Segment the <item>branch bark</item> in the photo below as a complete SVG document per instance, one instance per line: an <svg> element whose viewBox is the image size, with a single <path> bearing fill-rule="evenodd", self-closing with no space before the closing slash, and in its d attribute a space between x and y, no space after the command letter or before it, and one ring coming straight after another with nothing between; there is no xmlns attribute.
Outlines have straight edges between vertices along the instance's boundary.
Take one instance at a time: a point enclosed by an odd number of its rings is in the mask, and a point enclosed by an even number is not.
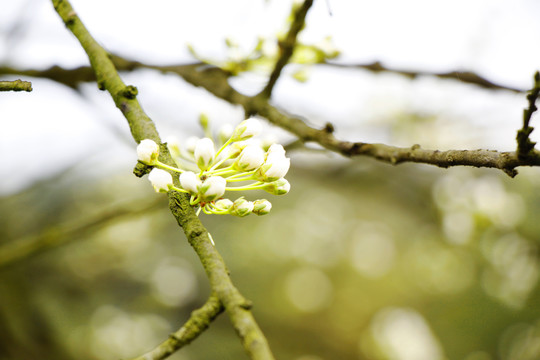
<svg viewBox="0 0 540 360"><path fill-rule="evenodd" d="M527 98L529 105L523 112L523 124L522 129L518 130L517 137L516 136L517 144L517 153L520 158L526 158L531 155L534 149L535 143L530 140L530 135L534 129L533 127L529 126L530 121L534 112L537 110L536 103L537 100L540 95L540 72L536 72L534 76L534 85L527 96Z"/></svg>
<svg viewBox="0 0 540 360"><path fill-rule="evenodd" d="M273 89L280 75L282 70L289 61L289 60L293 54L296 44L296 40L299 33L305 26L305 19L309 10L313 4L313 0L305 0L303 4L297 8L294 14L294 18L287 34L284 40L279 42L280 55L277 60L268 82L264 89L261 91L260 95L266 98L270 98Z"/></svg>
<svg viewBox="0 0 540 360"><path fill-rule="evenodd" d="M32 86L31 82L25 81L23 81L19 79L12 81L0 81L0 91L22 91L31 92L32 90Z"/></svg>
<svg viewBox="0 0 540 360"><path fill-rule="evenodd" d="M222 257L212 243L208 233L189 204L188 195L172 191L168 192L170 208L178 223L183 229L190 243L199 257L210 281L211 288L225 308L235 329L240 337L244 347L251 359L264 360L270 360L274 359L265 337L255 321L251 313L249 303L239 292L232 283ZM92 37L75 12L68 0L52 0L53 6L67 27L79 41L89 58L91 66L96 76L98 87L109 92L115 103L128 121L133 138L138 142L144 139L151 139L162 145L160 153L160 161L169 165L175 165L166 147L161 143L159 135L152 120L145 114L136 98L138 90L132 86L126 86L119 76L113 63L106 52ZM175 179L175 185L179 186L178 179Z"/></svg>
<svg viewBox="0 0 540 360"><path fill-rule="evenodd" d="M165 359L176 351L189 344L207 329L210 324L223 310L223 305L215 294L211 294L211 295L204 305L200 308L192 312L190 317L186 323L177 331L169 336L170 337L154 349L131 360L161 360Z"/></svg>

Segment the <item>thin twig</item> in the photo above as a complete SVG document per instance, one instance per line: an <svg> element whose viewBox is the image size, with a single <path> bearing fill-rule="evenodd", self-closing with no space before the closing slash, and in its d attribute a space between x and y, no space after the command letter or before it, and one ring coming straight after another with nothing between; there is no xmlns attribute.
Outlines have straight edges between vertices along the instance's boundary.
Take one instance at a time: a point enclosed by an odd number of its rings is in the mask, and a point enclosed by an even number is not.
<svg viewBox="0 0 540 360"><path fill-rule="evenodd" d="M332 62L326 62L322 65L347 69L361 69L370 71L375 73L384 72L393 73L405 76L411 79L424 76L431 77L437 77L443 79L448 79L478 86L482 88L494 90L504 90L521 93L526 90L495 83L471 71L457 71L441 72L415 71L384 66L381 62L375 60L375 62L363 64L347 64Z"/></svg>
<svg viewBox="0 0 540 360"><path fill-rule="evenodd" d="M32 90L32 86L31 82L25 81L23 81L19 79L12 81L0 81L0 91L22 91L31 92Z"/></svg>
<svg viewBox="0 0 540 360"><path fill-rule="evenodd" d="M250 358L256 360L274 360L273 356L264 335L258 326L249 309L249 302L243 297L232 283L225 264L221 256L211 241L208 233L195 213L187 195L174 191L168 191L170 209L199 257L209 279L211 288L225 308L237 333L240 337L244 347ZM117 107L121 110L128 122L133 138L138 142L144 139L151 139L161 144L155 125L144 112L136 98L137 92L135 87L125 85L120 78L114 65L109 56L90 34L67 0L52 0L54 7L66 26L77 38L88 56L97 80L98 87L109 92ZM162 143L159 161L169 165L175 165L166 147ZM174 178L175 185L179 186L178 179Z"/></svg>
<svg viewBox="0 0 540 360"><path fill-rule="evenodd" d="M288 32L284 40L279 42L280 55L277 60L268 82L264 89L260 92L263 97L270 98L273 89L280 75L282 70L289 61L289 60L293 54L296 44L296 40L299 33L305 26L305 19L308 12L313 3L313 0L305 0L303 4L297 8L294 14L294 17Z"/></svg>
<svg viewBox="0 0 540 360"><path fill-rule="evenodd" d="M516 136L517 144L517 153L520 158L524 158L530 155L531 151L533 150L536 143L531 141L529 137L532 132L534 128L529 126L529 123L533 114L537 109L536 102L540 94L540 73L536 72L534 76L534 85L527 96L528 103L529 103L528 107L524 110L523 115L523 125L522 129L518 130L517 137Z"/></svg>
<svg viewBox="0 0 540 360"><path fill-rule="evenodd" d="M177 331L169 336L169 338L150 351L131 360L161 360L165 359L172 354L186 345L190 343L206 330L211 322L223 311L223 305L215 294L211 294L205 304L200 308L192 312L190 317L186 323Z"/></svg>

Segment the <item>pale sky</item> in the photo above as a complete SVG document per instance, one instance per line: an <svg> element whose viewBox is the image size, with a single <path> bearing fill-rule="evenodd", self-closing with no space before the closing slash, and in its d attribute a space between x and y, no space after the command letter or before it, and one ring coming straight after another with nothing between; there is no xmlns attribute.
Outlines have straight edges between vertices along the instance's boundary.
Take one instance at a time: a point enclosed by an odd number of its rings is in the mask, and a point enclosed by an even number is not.
<svg viewBox="0 0 540 360"><path fill-rule="evenodd" d="M533 74L540 66L540 29L540 3L535 0L457 0L453 1L415 0L406 1L396 0L361 1L348 0L317 0L308 17L306 27L299 40L315 44L330 35L342 55L337 61L345 63L363 63L379 60L388 66L434 71L471 70L502 84L523 88L531 87ZM407 147L417 142L428 148L495 148L499 150L513 150L516 129L521 125L521 112L526 103L524 95L484 90L450 81L424 78L413 81L391 74L376 75L362 71L348 71L316 66L311 72L310 81L302 84L291 79L289 67L278 83L274 93L274 102L290 112L305 116L315 126L331 120L336 126L338 136L348 140L384 142ZM34 86L33 93L0 93L0 118L3 130L0 134L0 153L12 155L17 148L17 158L6 156L0 170L0 194L7 194L73 164L108 157L110 162L129 170L136 160L135 144L129 137L127 125L107 94L96 90L95 84L84 85L80 95L50 81L32 79ZM225 37L235 39L247 53L260 36L271 37L283 29L292 2L279 0L193 1L163 0L151 2L139 0L73 0L72 4L94 37L110 51L142 61L164 64L194 61L187 49L188 42L205 58L223 59L225 55ZM23 0L15 2L4 1L0 15L0 63L26 68L44 68L54 65L73 67L87 64L86 56L73 36L66 30L49 1ZM242 121L243 112L174 77L143 71L123 76L125 82L139 87L139 100L156 123L162 136L175 135L181 138L197 131L196 118L201 111L207 112L215 124ZM438 115L437 128L420 129L404 138L388 136L387 128L397 115L410 111ZM230 82L242 91L251 92L263 85L267 78L261 74L234 79ZM118 133L128 140L119 142ZM540 139L534 132L533 139Z"/></svg>

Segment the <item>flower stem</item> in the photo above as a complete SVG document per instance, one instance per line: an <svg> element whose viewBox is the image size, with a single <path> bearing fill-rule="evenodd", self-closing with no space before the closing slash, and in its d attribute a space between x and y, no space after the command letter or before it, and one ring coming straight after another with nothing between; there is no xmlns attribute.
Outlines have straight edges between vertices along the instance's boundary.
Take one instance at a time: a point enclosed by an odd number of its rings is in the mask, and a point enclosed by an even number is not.
<svg viewBox="0 0 540 360"><path fill-rule="evenodd" d="M238 191L251 190L263 188L266 184L262 182L259 181L249 185L237 187L226 187L226 191Z"/></svg>
<svg viewBox="0 0 540 360"><path fill-rule="evenodd" d="M161 162L158 160L156 160L155 165L165 169L180 173L182 173L185 171L180 169L170 166Z"/></svg>

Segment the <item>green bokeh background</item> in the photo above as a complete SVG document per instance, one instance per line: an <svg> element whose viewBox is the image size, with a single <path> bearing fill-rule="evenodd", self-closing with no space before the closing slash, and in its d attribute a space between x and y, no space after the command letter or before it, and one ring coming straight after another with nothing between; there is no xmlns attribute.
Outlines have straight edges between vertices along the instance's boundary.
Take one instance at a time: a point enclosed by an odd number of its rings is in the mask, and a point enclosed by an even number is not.
<svg viewBox="0 0 540 360"><path fill-rule="evenodd" d="M459 168L446 170L409 164L393 167L368 159L346 160L333 155L296 151L290 153L293 165L288 177L293 187L288 196L274 197L272 214L262 217L201 216L228 265L235 285L255 304L253 310L278 359L314 360L327 359L535 359L540 357L539 307L537 241L540 231L537 219L540 183L535 169L524 169L515 180L493 170ZM104 211L128 204L159 203L142 215L124 216L89 231L78 233L66 242L0 270L0 359L116 359L134 357L152 348L178 328L210 293L202 267L168 210L165 196L154 193L145 179L138 179L125 170L104 178L90 179L75 168L0 201L1 243L16 242L60 224L78 224ZM199 339L174 355L171 359L247 359L225 313Z"/></svg>

